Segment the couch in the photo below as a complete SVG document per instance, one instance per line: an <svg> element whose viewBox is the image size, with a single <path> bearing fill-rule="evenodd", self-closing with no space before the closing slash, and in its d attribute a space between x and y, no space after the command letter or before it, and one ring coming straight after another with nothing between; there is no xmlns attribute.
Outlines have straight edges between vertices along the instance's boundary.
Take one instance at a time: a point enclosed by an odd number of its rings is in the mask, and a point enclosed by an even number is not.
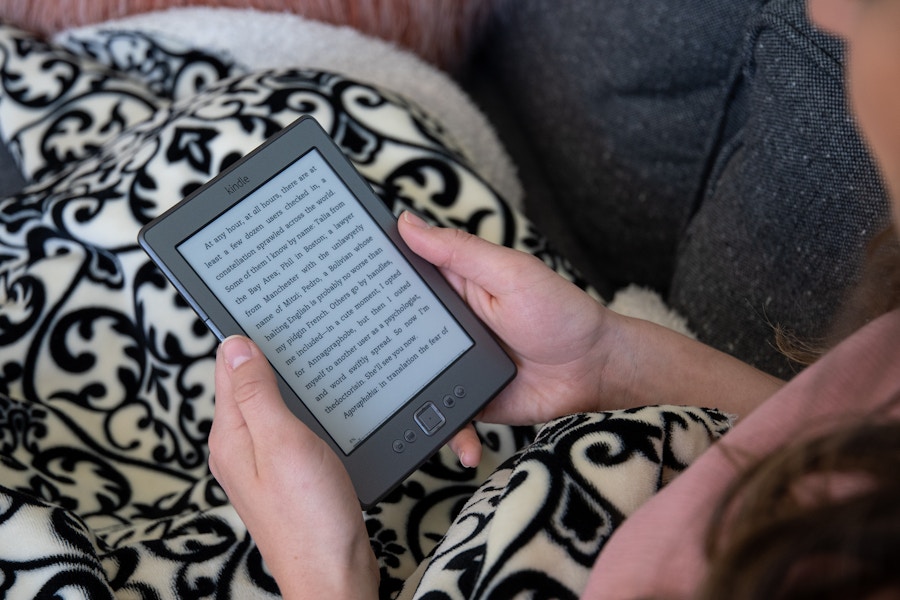
<svg viewBox="0 0 900 600"><path fill-rule="evenodd" d="M673 2L639 0L598 10L591 0L552 3L527 0L510 4L486 39L467 76L471 93L481 102L520 167L528 213L594 286L608 294L628 284L644 285L660 293L700 339L762 369L788 379L801 367L788 361L774 345L774 330L778 326L809 342L827 337L830 320L858 279L868 240L888 225L889 205L884 186L850 115L843 89L843 44L810 26L802 0L677 0Z"/></svg>

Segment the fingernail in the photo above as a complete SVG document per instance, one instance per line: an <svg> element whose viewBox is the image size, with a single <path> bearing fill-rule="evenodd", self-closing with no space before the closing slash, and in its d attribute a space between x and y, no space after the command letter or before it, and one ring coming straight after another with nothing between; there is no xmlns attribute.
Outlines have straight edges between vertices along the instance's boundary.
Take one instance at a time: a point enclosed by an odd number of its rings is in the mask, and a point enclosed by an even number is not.
<svg viewBox="0 0 900 600"><path fill-rule="evenodd" d="M470 464L468 464L468 458L466 454L462 453L459 457L459 461L461 465L465 468L472 468Z"/></svg>
<svg viewBox="0 0 900 600"><path fill-rule="evenodd" d="M231 369L235 369L252 358L253 354L249 343L242 337L236 336L227 338L222 344L222 350L225 361L229 365Z"/></svg>
<svg viewBox="0 0 900 600"><path fill-rule="evenodd" d="M414 213L406 209L403 214L403 218L408 224L420 229L430 229L432 225L430 225L420 217Z"/></svg>

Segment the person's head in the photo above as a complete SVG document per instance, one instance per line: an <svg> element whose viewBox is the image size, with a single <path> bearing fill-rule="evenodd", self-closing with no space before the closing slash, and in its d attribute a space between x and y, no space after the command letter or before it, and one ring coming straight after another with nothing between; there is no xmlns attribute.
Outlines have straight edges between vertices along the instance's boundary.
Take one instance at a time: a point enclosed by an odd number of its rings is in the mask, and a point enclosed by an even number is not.
<svg viewBox="0 0 900 600"><path fill-rule="evenodd" d="M809 440L799 440L749 466L733 484L712 518L706 549L712 567L697 600L775 600L793 598L816 598L822 600L853 598L875 600L900 597L900 483L896 475L900 466L900 422L876 417Z"/></svg>

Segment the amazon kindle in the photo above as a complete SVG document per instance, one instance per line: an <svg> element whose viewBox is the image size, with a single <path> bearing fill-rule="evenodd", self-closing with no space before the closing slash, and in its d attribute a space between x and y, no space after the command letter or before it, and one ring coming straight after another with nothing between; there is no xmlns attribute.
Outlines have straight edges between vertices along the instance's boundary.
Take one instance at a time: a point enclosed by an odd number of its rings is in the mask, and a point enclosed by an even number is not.
<svg viewBox="0 0 900 600"><path fill-rule="evenodd" d="M233 334L247 335L261 348L276 372L282 395L291 411L330 445L346 466L362 506L370 507L426 460L475 415L515 375L515 366L492 336L434 267L411 252L400 239L395 218L314 118L304 116L140 230L139 243L220 341Z"/></svg>

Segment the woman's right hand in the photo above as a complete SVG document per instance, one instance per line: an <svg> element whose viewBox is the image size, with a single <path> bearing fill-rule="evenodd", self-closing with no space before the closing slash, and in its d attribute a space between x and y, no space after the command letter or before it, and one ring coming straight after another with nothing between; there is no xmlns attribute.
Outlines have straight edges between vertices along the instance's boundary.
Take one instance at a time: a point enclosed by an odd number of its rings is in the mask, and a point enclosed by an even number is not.
<svg viewBox="0 0 900 600"><path fill-rule="evenodd" d="M618 318L576 286L558 275L538 259L528 254L493 244L460 230L432 227L407 211L399 220L400 233L411 249L437 267L478 316L497 336L518 367L517 377L477 416L480 421L510 424L535 424L569 413L597 409L597 398L602 396L604 349L615 345L606 338L611 329L606 320ZM473 430L464 431L450 444L468 467L477 464L481 449L473 446L477 441Z"/></svg>
<svg viewBox="0 0 900 600"><path fill-rule="evenodd" d="M408 211L399 220L399 231L410 248L424 259L436 265L482 321L494 332L518 367L517 377L477 416L477 420L513 425L538 424L566 414L657 404L685 404L718 408L737 415L747 414L784 383L732 357L685 336L649 322L622 316L609 310L532 255L490 243L458 229L432 227ZM471 425L457 434L450 444L464 466L476 466L480 460L481 444Z"/></svg>

